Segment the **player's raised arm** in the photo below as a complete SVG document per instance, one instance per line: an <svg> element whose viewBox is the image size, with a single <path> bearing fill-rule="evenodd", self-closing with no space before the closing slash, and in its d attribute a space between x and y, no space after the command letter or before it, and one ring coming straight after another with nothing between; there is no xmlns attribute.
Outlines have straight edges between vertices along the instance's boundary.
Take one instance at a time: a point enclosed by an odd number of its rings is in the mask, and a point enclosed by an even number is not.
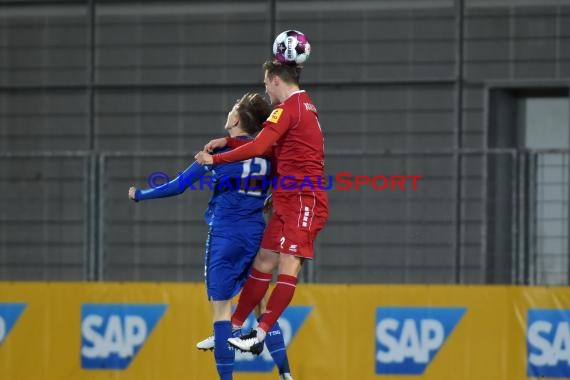
<svg viewBox="0 0 570 380"><path fill-rule="evenodd" d="M229 163L243 160L258 156L265 156L270 155L273 145L282 135L279 131L268 127L265 127L254 140L231 151L213 155L213 164Z"/></svg>
<svg viewBox="0 0 570 380"><path fill-rule="evenodd" d="M201 165L197 162L194 162L174 179L166 183L155 188L143 189L138 189L132 186L129 190L129 198L135 201L168 197L180 194L185 191L188 187L202 177L209 169Z"/></svg>
<svg viewBox="0 0 570 380"><path fill-rule="evenodd" d="M225 137L227 138L219 138L211 140L205 145L203 151L210 153L217 149L221 149L225 147L229 144L228 143L229 138Z"/></svg>
<svg viewBox="0 0 570 380"><path fill-rule="evenodd" d="M250 141L232 137L226 137L224 138L219 138L211 140L204 146L204 151L212 154L215 150L224 148L226 146L233 149L246 144Z"/></svg>

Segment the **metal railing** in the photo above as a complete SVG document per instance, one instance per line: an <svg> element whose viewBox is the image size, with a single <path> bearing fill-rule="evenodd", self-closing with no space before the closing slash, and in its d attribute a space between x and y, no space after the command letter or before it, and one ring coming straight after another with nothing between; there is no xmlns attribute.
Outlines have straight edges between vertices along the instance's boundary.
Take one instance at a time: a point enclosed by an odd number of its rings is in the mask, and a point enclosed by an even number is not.
<svg viewBox="0 0 570 380"><path fill-rule="evenodd" d="M332 217L317 242L317 259L303 269L303 280L311 282L353 281L357 282L498 283L564 285L569 283L568 239L569 150L465 150L457 151L407 152L403 151L363 152L327 152L327 175L346 170L346 166L360 168L357 174L422 175L416 191L376 191L367 185L356 191L329 190ZM0 153L0 185L4 192L0 226L0 279L43 280L201 280L201 253L206 230L201 216L209 192L189 195L190 202L178 200L151 202L143 207L132 207L126 196L129 185L136 184L146 188L145 178L155 167L174 174L192 159L188 154L169 152L115 152L95 153L75 152ZM462 156L461 177L462 191L458 199L453 168L454 157ZM348 265L342 251L353 258Z"/></svg>

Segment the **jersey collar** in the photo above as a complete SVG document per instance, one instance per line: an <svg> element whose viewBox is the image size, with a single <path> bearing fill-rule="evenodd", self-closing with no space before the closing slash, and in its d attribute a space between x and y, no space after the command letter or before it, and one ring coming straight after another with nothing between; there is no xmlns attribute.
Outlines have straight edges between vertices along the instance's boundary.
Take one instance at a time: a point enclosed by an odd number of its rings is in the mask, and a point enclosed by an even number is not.
<svg viewBox="0 0 570 380"><path fill-rule="evenodd" d="M294 95L299 94L305 92L305 90L298 90L293 92L282 102L282 103L289 99L290 98Z"/></svg>

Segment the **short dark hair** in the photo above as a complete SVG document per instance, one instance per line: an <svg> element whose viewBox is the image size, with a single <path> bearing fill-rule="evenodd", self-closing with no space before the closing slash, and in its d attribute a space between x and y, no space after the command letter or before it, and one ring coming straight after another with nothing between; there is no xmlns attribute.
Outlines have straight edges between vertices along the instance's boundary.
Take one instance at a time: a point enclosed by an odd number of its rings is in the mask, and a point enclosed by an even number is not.
<svg viewBox="0 0 570 380"><path fill-rule="evenodd" d="M272 110L272 106L260 95L256 93L246 93L236 102L237 106L236 110L238 114L241 124L243 130L250 135L252 135L260 131L263 123L269 116Z"/></svg>
<svg viewBox="0 0 570 380"><path fill-rule="evenodd" d="M274 76L278 76L282 80L287 83L299 85L300 76L303 66L295 64L286 64L282 63L275 59L270 59L263 63L263 68L267 73L270 78Z"/></svg>

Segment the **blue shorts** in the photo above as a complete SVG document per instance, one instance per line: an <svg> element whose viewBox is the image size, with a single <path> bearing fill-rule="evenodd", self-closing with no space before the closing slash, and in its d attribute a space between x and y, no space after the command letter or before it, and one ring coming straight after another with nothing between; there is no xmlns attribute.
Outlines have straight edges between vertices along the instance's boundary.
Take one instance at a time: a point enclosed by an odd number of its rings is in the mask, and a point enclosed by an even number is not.
<svg viewBox="0 0 570 380"><path fill-rule="evenodd" d="M219 301L229 300L236 296L241 290L248 275L254 259L258 251L263 233L263 224L261 228L250 229L247 231L236 231L235 225L232 233L225 229L222 234L213 226L208 233L208 238L206 243L205 266L205 279L207 290L208 300Z"/></svg>

